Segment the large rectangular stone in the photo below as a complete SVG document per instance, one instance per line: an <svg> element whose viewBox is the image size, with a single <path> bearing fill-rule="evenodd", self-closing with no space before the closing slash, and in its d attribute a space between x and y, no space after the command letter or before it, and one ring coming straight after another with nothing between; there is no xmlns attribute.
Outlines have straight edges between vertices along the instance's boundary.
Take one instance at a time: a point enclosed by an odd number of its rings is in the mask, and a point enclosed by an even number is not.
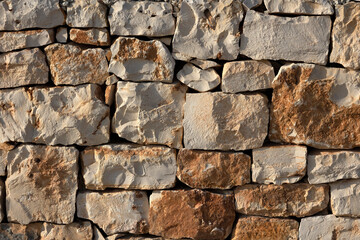
<svg viewBox="0 0 360 240"><path fill-rule="evenodd" d="M360 209L359 205L360 201L360 179L355 179L351 180L345 180L336 182L330 184L330 193L331 197L330 201L331 205L332 213L337 216L356 217L360 217Z"/></svg>

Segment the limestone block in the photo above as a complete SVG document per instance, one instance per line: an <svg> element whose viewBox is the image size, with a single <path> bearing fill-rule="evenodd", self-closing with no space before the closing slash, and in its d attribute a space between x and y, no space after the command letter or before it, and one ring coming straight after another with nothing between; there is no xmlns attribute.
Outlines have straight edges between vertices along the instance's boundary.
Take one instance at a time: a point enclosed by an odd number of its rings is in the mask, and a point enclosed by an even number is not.
<svg viewBox="0 0 360 240"><path fill-rule="evenodd" d="M66 43L68 39L68 32L66 27L61 27L57 29L56 34L56 41L60 43Z"/></svg>
<svg viewBox="0 0 360 240"><path fill-rule="evenodd" d="M359 207L360 197L360 179L354 179L352 180L340 181L330 184L330 193L331 197L330 202L333 215L339 216L354 217L360 217L360 211Z"/></svg>
<svg viewBox="0 0 360 240"><path fill-rule="evenodd" d="M100 29L96 28L88 29L78 29L74 28L70 30L70 40L77 43L98 46L109 46L111 42L110 36L107 29L105 28Z"/></svg>
<svg viewBox="0 0 360 240"><path fill-rule="evenodd" d="M240 0L244 5L245 6L250 9L256 8L256 7L260 6L263 2L263 0Z"/></svg>
<svg viewBox="0 0 360 240"><path fill-rule="evenodd" d="M100 1L96 0L82 0L80 1L72 1L67 7L67 11L66 24L71 27L88 28L103 28L108 26L107 19L106 14L107 16L107 6Z"/></svg>
<svg viewBox="0 0 360 240"><path fill-rule="evenodd" d="M289 1L285 0L264 0L264 3L269 13L293 14L300 15L333 15L334 13L333 6L329 0L293 0Z"/></svg>

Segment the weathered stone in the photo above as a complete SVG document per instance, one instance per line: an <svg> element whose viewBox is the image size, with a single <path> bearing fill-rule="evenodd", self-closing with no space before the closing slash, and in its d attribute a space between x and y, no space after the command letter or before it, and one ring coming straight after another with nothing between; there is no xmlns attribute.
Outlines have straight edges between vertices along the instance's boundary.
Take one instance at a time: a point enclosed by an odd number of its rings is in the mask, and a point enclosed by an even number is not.
<svg viewBox="0 0 360 240"><path fill-rule="evenodd" d="M4 218L4 214L6 210L5 206L4 202L5 204L5 186L3 180L0 180L0 202L1 200L0 205L0 222L2 222Z"/></svg>
<svg viewBox="0 0 360 240"><path fill-rule="evenodd" d="M0 1L0 31L17 30L25 29L30 28L52 28L64 24L65 20L65 16L61 9L59 5L59 0L6 0L4 1Z"/></svg>
<svg viewBox="0 0 360 240"><path fill-rule="evenodd" d="M330 192L331 198L330 198L332 213L337 216L356 217L360 217L360 210L359 206L360 198L360 179L355 179L353 180L349 180L336 182L330 184Z"/></svg>
<svg viewBox="0 0 360 240"><path fill-rule="evenodd" d="M262 240L266 239L289 240L298 240L298 232L299 224L296 220L290 219L269 218L252 216L250 217L243 217L239 218L235 227L232 234L232 240Z"/></svg>
<svg viewBox="0 0 360 240"><path fill-rule="evenodd" d="M109 66L109 72L113 73L124 80L141 81L152 81L167 82L169 83L173 81L173 77L175 65L175 62L166 46L159 41L154 40L150 41L144 41L133 38L126 38L120 37L112 44L111 49L112 57Z"/></svg>
<svg viewBox="0 0 360 240"><path fill-rule="evenodd" d="M118 240L123 238L126 234L123 234L120 233L116 234L110 235L106 237L106 240Z"/></svg>
<svg viewBox="0 0 360 240"><path fill-rule="evenodd" d="M44 46L50 44L54 42L54 31L51 29L44 29L40 30L32 30L13 32L0 32L0 52L7 52L20 49Z"/></svg>
<svg viewBox="0 0 360 240"><path fill-rule="evenodd" d="M71 27L88 28L103 28L108 26L106 17L107 11L107 7L101 1L95 0L83 0L79 1L72 1L67 7L67 11L66 24Z"/></svg>
<svg viewBox="0 0 360 240"><path fill-rule="evenodd" d="M104 83L109 75L107 70L108 66L104 50L100 48L96 48L82 49L81 47L71 44L62 44L56 43L45 48L45 50L50 67L51 74L55 85L60 85L64 84L73 85L77 85L85 83L95 83L101 85Z"/></svg>
<svg viewBox="0 0 360 240"><path fill-rule="evenodd" d="M57 147L41 145L22 145L8 152L7 178L5 182L6 186L6 208L8 222L17 222L23 224L27 224L31 222L44 221L62 224L67 224L73 222L75 211L76 192L78 187L77 179L78 169L77 161L79 153L74 147Z"/></svg>
<svg viewBox="0 0 360 240"><path fill-rule="evenodd" d="M116 104L116 111L112 123L112 129L121 137L133 142L144 144L163 144L173 148L182 148L182 134L183 136L182 120L184 115L183 108L187 87L179 84L149 83L137 83L120 81L117 83Z"/></svg>
<svg viewBox="0 0 360 240"><path fill-rule="evenodd" d="M296 184L272 185L255 185L255 184L240 186L235 189L236 209L241 214L266 216L273 217L286 217L290 216L303 217L312 215L321 211L327 207L329 200L329 187L326 185L313 185L302 183Z"/></svg>
<svg viewBox="0 0 360 240"><path fill-rule="evenodd" d="M199 149L238 150L243 150L261 147L265 138L267 135L269 112L267 105L267 98L261 94L251 94L247 95L239 94L227 94L216 92L204 93L186 94L186 99L184 115L184 143L186 148L191 149Z"/></svg>
<svg viewBox="0 0 360 240"><path fill-rule="evenodd" d="M164 240L164 238L158 237L151 237L135 236L123 236L125 237L116 238L119 239L135 240Z"/></svg>
<svg viewBox="0 0 360 240"><path fill-rule="evenodd" d="M76 87L34 88L24 88L0 90L0 125L0 142L28 142L41 143L49 145L58 145L56 144L69 145L73 144L82 145L96 145L108 142L110 121L109 116L109 108L102 101L98 99L101 88L96 85L83 85Z"/></svg>
<svg viewBox="0 0 360 240"><path fill-rule="evenodd" d="M192 59L194 60L190 60L190 64L191 63L204 70L211 68L218 68L222 66L223 65L221 65L214 61L208 60L196 59Z"/></svg>
<svg viewBox="0 0 360 240"><path fill-rule="evenodd" d="M102 233L97 226L94 225L93 228L93 240L107 240L109 239L106 239Z"/></svg>
<svg viewBox="0 0 360 240"><path fill-rule="evenodd" d="M233 223L235 218L234 203L233 195L227 195L217 194L199 190L173 190L169 191L154 191L150 196L150 205L149 222L150 228L149 233L155 235L167 238L190 238L200 240L225 239L231 232Z"/></svg>
<svg viewBox="0 0 360 240"><path fill-rule="evenodd" d="M263 147L258 149L254 149L253 151L252 178L253 182L269 184L272 183L280 185L286 183L294 183L298 181L305 176L306 172L306 162L307 148L304 146L288 145L286 146L281 146Z"/></svg>
<svg viewBox="0 0 360 240"><path fill-rule="evenodd" d="M221 87L223 92L232 93L242 92L247 91L252 91L264 89L271 88L271 83L275 77L274 70L270 62L266 61L259 61L250 60L246 61L227 62L224 65L222 76L222 83Z"/></svg>
<svg viewBox="0 0 360 240"><path fill-rule="evenodd" d="M113 74L108 77L107 78L105 82L105 83L107 86L115 84L118 82L118 78Z"/></svg>
<svg viewBox="0 0 360 240"><path fill-rule="evenodd" d="M244 23L243 32L241 36L240 53L256 60L268 59L273 60L278 60L299 61L315 63L325 65L327 61L329 49L331 25L331 20L329 16L316 16L282 17L264 14L249 10L246 15Z"/></svg>
<svg viewBox="0 0 360 240"><path fill-rule="evenodd" d="M208 188L213 189L229 189L235 186L243 185L250 182L250 173L251 157L245 154L241 153L220 152L206 151L184 149L180 149L177 158L177 164L178 168L177 175L178 179L193 188L200 188L204 189Z"/></svg>
<svg viewBox="0 0 360 240"><path fill-rule="evenodd" d="M111 4L109 15L110 31L112 35L133 36L152 36L150 37L173 35L175 30L175 20L172 14L172 4L165 2L137 1L128 2L124 1L119 1L112 5Z"/></svg>
<svg viewBox="0 0 360 240"><path fill-rule="evenodd" d="M351 2L344 5L337 5L335 9L336 9L336 17L333 25L332 34L332 51L330 55L330 62L334 62L342 64L345 68L360 69L360 46L359 48L360 41L360 24L358 20L360 17L360 3Z"/></svg>
<svg viewBox="0 0 360 240"><path fill-rule="evenodd" d="M285 0L264 0L264 3L269 13L293 14L300 15L333 15L334 13L333 7L329 0L293 0L289 1Z"/></svg>
<svg viewBox="0 0 360 240"><path fill-rule="evenodd" d="M82 44L92 45L99 46L109 46L111 42L110 40L110 36L107 29L106 28L100 29L93 28L91 29L76 29L74 28L70 30L70 40L77 43Z"/></svg>
<svg viewBox="0 0 360 240"><path fill-rule="evenodd" d="M37 48L33 49L28 49L17 52L12 52L8 53L0 54L0 88L10 88L32 84L44 84L48 82L48 75L49 69L46 62L45 56L40 49Z"/></svg>
<svg viewBox="0 0 360 240"><path fill-rule="evenodd" d="M273 82L273 88L270 129L269 136L271 141L276 142L284 142L298 144L305 144L317 148L326 149L337 148L335 149L348 148L352 148L360 145L360 125L358 124L360 111L360 73L355 71L350 71L338 68L330 68L309 64L290 64L282 67Z"/></svg>
<svg viewBox="0 0 360 240"><path fill-rule="evenodd" d="M308 159L307 169L308 179L309 183L314 184L334 182L338 180L345 179L360 178L360 151L338 151L313 151L308 155Z"/></svg>
<svg viewBox="0 0 360 240"><path fill-rule="evenodd" d="M57 29L56 34L56 41L60 43L66 43L68 39L68 32L66 27L61 27Z"/></svg>
<svg viewBox="0 0 360 240"><path fill-rule="evenodd" d="M239 25L242 20L244 12L240 1L236 0L218 1L204 0L200 1L184 0L182 2L180 11L177 20L177 24L173 40L173 52L178 53L192 57L202 59L218 59L231 60L236 59L239 53L239 37L240 39Z"/></svg>
<svg viewBox="0 0 360 240"><path fill-rule="evenodd" d="M247 8L252 9L253 9L259 6L263 3L263 0L240 0Z"/></svg>
<svg viewBox="0 0 360 240"><path fill-rule="evenodd" d="M0 143L0 176L6 176L6 172L7 160L8 160L7 158L8 152L14 148L14 145L12 145L5 143Z"/></svg>
<svg viewBox="0 0 360 240"><path fill-rule="evenodd" d="M216 72L215 70L210 68L210 69L203 70L194 66L193 64L189 63L188 63L184 65L184 66L177 74L177 79L189 87L200 92L204 92L209 91L217 87L220 83L220 77Z"/></svg>
<svg viewBox="0 0 360 240"><path fill-rule="evenodd" d="M148 232L148 218L149 206L148 199L146 192L136 191L114 191L110 192L87 192L79 193L77 197L77 216L81 218L89 219L100 227L107 235L114 234L118 232L128 232L137 234L146 233Z"/></svg>
<svg viewBox="0 0 360 240"><path fill-rule="evenodd" d="M172 41L172 37L151 37L150 39L154 40L158 40L162 42L164 44L169 47L170 46L171 46Z"/></svg>
<svg viewBox="0 0 360 240"><path fill-rule="evenodd" d="M113 103L115 99L116 87L116 85L115 84L111 84L113 85L106 86L105 95L105 103L109 106L111 106Z"/></svg>

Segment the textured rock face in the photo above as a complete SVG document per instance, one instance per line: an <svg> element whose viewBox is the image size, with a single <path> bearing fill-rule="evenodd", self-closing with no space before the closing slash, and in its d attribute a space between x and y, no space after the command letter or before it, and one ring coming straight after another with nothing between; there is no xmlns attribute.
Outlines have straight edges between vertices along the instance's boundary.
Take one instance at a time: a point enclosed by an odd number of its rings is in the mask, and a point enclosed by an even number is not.
<svg viewBox="0 0 360 240"><path fill-rule="evenodd" d="M273 217L286 217L291 216L302 217L309 216L321 211L327 207L329 200L329 189L327 185L313 185L302 183L297 184L287 184L279 186L275 185L247 185L238 187L235 189L236 209L241 214L266 216Z"/></svg>
<svg viewBox="0 0 360 240"><path fill-rule="evenodd" d="M107 27L107 19L106 17L107 9L106 5L102 4L101 1L95 0L82 0L80 1L72 1L67 8L66 24L71 27L90 28L100 28Z"/></svg>
<svg viewBox="0 0 360 240"><path fill-rule="evenodd" d="M289 14L310 15L332 15L334 12L333 7L329 0L294 0L290 1L282 0L264 0L264 3L269 13L285 13Z"/></svg>
<svg viewBox="0 0 360 240"><path fill-rule="evenodd" d="M329 16L315 16L311 17L307 16L296 17L294 18L273 16L260 13L251 10L247 12L244 23L243 32L241 36L240 53L254 59L258 60L265 59L276 60L301 61L315 63L325 65L327 62L329 48L331 24L331 20Z"/></svg>
<svg viewBox="0 0 360 240"><path fill-rule="evenodd" d="M77 167L78 151L72 147L56 147L40 145L22 145L9 152L7 158L8 164L7 169L6 190L6 205L7 219L11 222L17 222L23 224L27 224L31 222L44 221L62 224L67 224L73 222L75 211L75 204L77 187L77 183L78 165Z"/></svg>
<svg viewBox="0 0 360 240"><path fill-rule="evenodd" d="M191 63L204 70L211 68L217 68L223 66L214 61L208 60L197 59L193 59L189 61L191 62L189 63Z"/></svg>
<svg viewBox="0 0 360 240"><path fill-rule="evenodd" d="M186 94L186 101L184 115L184 139L185 147L191 149L208 149L231 150L242 150L261 147L267 134L269 111L267 105L267 98L260 94L251 94L247 95L237 94L228 94L213 92L211 93L204 93Z"/></svg>
<svg viewBox="0 0 360 240"><path fill-rule="evenodd" d="M0 88L9 88L27 85L30 84L44 84L48 82L48 75L49 69L46 62L45 56L40 49L36 48L34 49L28 49L17 52L6 53L4 54L0 54Z"/></svg>
<svg viewBox="0 0 360 240"><path fill-rule="evenodd" d="M65 84L70 85L76 85L86 83L92 83L103 84L108 76L107 68L108 68L105 51L100 48L83 49L78 46L70 44L54 44L45 48L45 50L50 67L51 74L54 82L57 85Z"/></svg>
<svg viewBox="0 0 360 240"><path fill-rule="evenodd" d="M84 85L75 87L35 88L21 88L9 90L0 90L0 119L4 120L0 122L0 142L28 142L41 143L49 145L55 145L59 144L66 145L76 144L81 145L95 145L108 142L110 121L109 116L109 109L102 101L97 98L101 88L95 85Z"/></svg>
<svg viewBox="0 0 360 240"><path fill-rule="evenodd" d="M146 233L148 232L148 220L149 204L146 192L134 191L120 191L114 192L87 192L79 193L77 197L77 216L81 218L89 219L100 227L107 235L114 234L118 232L128 232L137 234Z"/></svg>
<svg viewBox="0 0 360 240"><path fill-rule="evenodd" d="M273 82L273 95L271 111L270 132L270 140L274 142L285 142L299 144L305 144L316 148L325 149L338 148L336 149L352 148L360 145L360 127L358 123L358 116L360 113L360 77L359 72L336 68L327 68L310 64L292 64L282 67Z"/></svg>
<svg viewBox="0 0 360 240"><path fill-rule="evenodd" d="M307 169L308 179L309 183L314 184L333 182L338 180L345 179L360 178L360 151L312 151L308 156L308 164Z"/></svg>
<svg viewBox="0 0 360 240"><path fill-rule="evenodd" d="M243 17L243 9L240 1L236 0L216 0L218 1L205 0L199 1L183 0L177 21L177 25L173 40L173 52L182 54L186 56L202 59L217 59L231 60L236 59L239 53L239 40L240 36L239 29L239 25Z"/></svg>
<svg viewBox="0 0 360 240"><path fill-rule="evenodd" d="M263 3L263 0L240 0L247 8L251 9L255 8L259 6Z"/></svg>
<svg viewBox="0 0 360 240"><path fill-rule="evenodd" d="M6 212L5 203L4 205L5 199L5 186L3 180L0 180L0 201L1 199L0 208L0 222L3 221L4 217L4 213Z"/></svg>
<svg viewBox="0 0 360 240"><path fill-rule="evenodd" d="M7 52L11 51L25 48L29 48L43 46L50 44L54 41L54 31L51 29L45 29L41 30L32 30L13 32L0 32L0 52Z"/></svg>
<svg viewBox="0 0 360 240"><path fill-rule="evenodd" d="M220 77L216 72L214 69L205 69L205 70L198 68L193 65L189 63L188 63L184 65L184 66L177 74L177 79L189 87L200 92L203 92L211 90L217 87L220 83Z"/></svg>
<svg viewBox="0 0 360 240"><path fill-rule="evenodd" d="M133 36L145 36L158 37L162 36L173 35L175 30L175 20L172 14L172 4L165 2L156 2L146 1L132 2L118 1L110 7L109 17L110 31L112 35Z"/></svg>
<svg viewBox="0 0 360 240"><path fill-rule="evenodd" d="M306 162L307 148L304 146L293 146L290 145L286 146L281 146L265 147L253 150L252 178L253 182L269 184L271 183L278 184L290 183L294 183L298 181L305 176L306 172Z"/></svg>
<svg viewBox="0 0 360 240"><path fill-rule="evenodd" d="M172 190L170 191L156 191L151 194L150 199L150 207L149 220L150 228L149 233L155 235L167 238L190 238L199 240L224 239L230 234L235 216L234 209L233 196L217 194L199 190Z"/></svg>
<svg viewBox="0 0 360 240"><path fill-rule="evenodd" d="M335 9L336 9L336 16L335 21L333 25L332 36L332 51L330 55L330 62L334 62L342 64L345 68L360 69L360 49L359 45L360 41L359 39L360 33L360 24L358 20L360 17L360 3L351 2L344 5L337 5Z"/></svg>
<svg viewBox="0 0 360 240"><path fill-rule="evenodd" d="M262 240L266 239L289 240L298 240L298 232L299 224L296 220L290 219L267 218L263 217L255 217L243 217L238 220L232 234L232 240Z"/></svg>
<svg viewBox="0 0 360 240"><path fill-rule="evenodd" d="M105 28L103 29L71 29L70 32L70 40L77 43L90 45L101 46L109 46L111 42L110 40L110 36L107 29Z"/></svg>
<svg viewBox="0 0 360 240"><path fill-rule="evenodd" d="M330 184L330 188L331 200L330 198L332 213L337 216L358 217L360 216L359 202L360 200L360 180L358 179L353 180L341 181Z"/></svg>
<svg viewBox="0 0 360 240"><path fill-rule="evenodd" d="M229 189L235 186L243 185L250 182L250 171L251 157L242 153L234 153L202 151L197 150L182 149L178 152L177 161L178 170L177 175L178 179L193 188L199 188L203 189L207 188L214 189Z"/></svg>
<svg viewBox="0 0 360 240"><path fill-rule="evenodd" d="M68 33L67 28L63 27L61 27L57 29L56 34L56 41L62 43L66 43L68 39Z"/></svg>
<svg viewBox="0 0 360 240"><path fill-rule="evenodd" d="M275 77L274 70L269 61L257 61L250 60L246 61L229 62L224 64L222 76L222 83L221 87L223 92L232 93L242 92L247 91L253 91L263 89L271 88L271 83Z"/></svg>
<svg viewBox="0 0 360 240"><path fill-rule="evenodd" d="M144 144L163 144L175 148L181 148L182 144L182 137L183 131L182 127L183 111L183 107L185 100L186 87L178 83L174 84L154 83L137 83L120 81L117 83L116 104L116 111L112 123L112 129L121 137L133 142Z"/></svg>
<svg viewBox="0 0 360 240"><path fill-rule="evenodd" d="M52 28L61 25L65 22L65 16L61 9L59 5L59 0L6 0L0 2L0 31L9 30L18 30L30 28Z"/></svg>
<svg viewBox="0 0 360 240"><path fill-rule="evenodd" d="M9 151L13 149L14 147L15 146L5 143L0 143L0 176L6 176L7 157Z"/></svg>

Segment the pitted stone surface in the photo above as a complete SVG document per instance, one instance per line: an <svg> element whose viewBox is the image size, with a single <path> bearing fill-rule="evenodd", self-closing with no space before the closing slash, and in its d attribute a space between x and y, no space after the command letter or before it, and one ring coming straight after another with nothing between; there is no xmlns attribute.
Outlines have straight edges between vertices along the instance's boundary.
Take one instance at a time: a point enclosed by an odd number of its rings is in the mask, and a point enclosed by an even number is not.
<svg viewBox="0 0 360 240"><path fill-rule="evenodd" d="M360 217L360 211L359 207L360 197L360 179L354 179L352 180L347 180L335 182L330 184L330 193L331 197L330 202L331 204L332 214L337 216L354 217Z"/></svg>
<svg viewBox="0 0 360 240"><path fill-rule="evenodd" d="M101 1L95 0L81 0L79 1L71 1L67 7L67 11L66 24L71 27L88 28L102 28L108 26L107 19L106 14L107 16L107 7Z"/></svg>
<svg viewBox="0 0 360 240"><path fill-rule="evenodd" d="M334 11L331 2L328 0L293 0L289 1L285 0L264 0L264 3L269 13L293 14L300 15L333 15Z"/></svg>
<svg viewBox="0 0 360 240"><path fill-rule="evenodd" d="M76 29L74 28L70 30L70 40L77 43L98 46L109 46L111 42L110 37L110 36L107 29L106 28L100 29L95 28L91 29Z"/></svg>

